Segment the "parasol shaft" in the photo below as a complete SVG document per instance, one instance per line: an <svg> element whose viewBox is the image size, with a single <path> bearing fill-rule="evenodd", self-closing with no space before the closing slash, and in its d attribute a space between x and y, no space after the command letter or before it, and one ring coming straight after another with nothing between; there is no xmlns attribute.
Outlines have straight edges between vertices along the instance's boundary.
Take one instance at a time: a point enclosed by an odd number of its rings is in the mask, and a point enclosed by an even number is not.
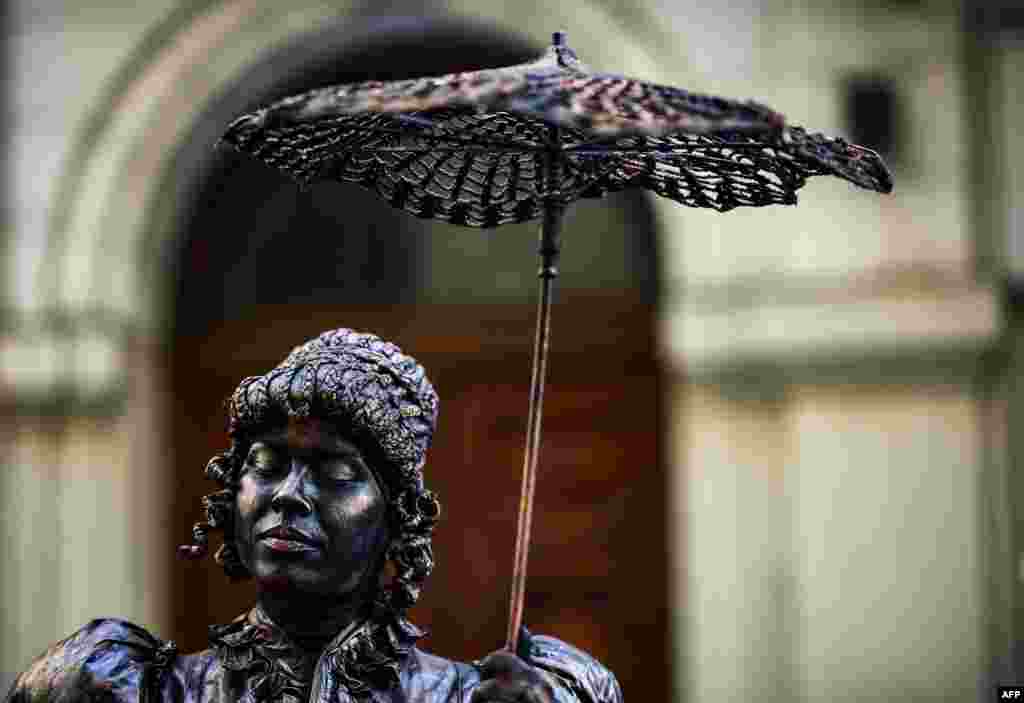
<svg viewBox="0 0 1024 703"><path fill-rule="evenodd" d="M541 438L541 424L550 330L551 305L554 293L554 282L558 275L558 259L560 251L560 231L564 204L554 196L560 175L560 162L558 153L549 152L547 162L549 195L546 200L540 235L539 295L529 402L527 435L512 581L509 621L505 648L512 653L517 652L519 633L522 622L528 555L532 521L534 492Z"/></svg>

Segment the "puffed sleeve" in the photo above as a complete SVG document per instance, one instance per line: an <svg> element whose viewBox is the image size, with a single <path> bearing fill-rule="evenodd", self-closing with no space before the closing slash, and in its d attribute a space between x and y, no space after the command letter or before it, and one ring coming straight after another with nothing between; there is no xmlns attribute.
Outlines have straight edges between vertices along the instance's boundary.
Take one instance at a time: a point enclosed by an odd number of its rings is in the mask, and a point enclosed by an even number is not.
<svg viewBox="0 0 1024 703"><path fill-rule="evenodd" d="M549 674L554 684L559 701L586 703L624 703L620 686L613 673L587 653L554 637L530 634L524 629L525 638L521 636L519 652L533 666Z"/></svg>
<svg viewBox="0 0 1024 703"><path fill-rule="evenodd" d="M144 629L129 622L113 619L98 619L90 622L70 636L52 646L35 660L15 681L5 699L5 703L171 703L181 697L174 695L178 686L175 678L167 674L177 654L173 642L162 642Z"/></svg>

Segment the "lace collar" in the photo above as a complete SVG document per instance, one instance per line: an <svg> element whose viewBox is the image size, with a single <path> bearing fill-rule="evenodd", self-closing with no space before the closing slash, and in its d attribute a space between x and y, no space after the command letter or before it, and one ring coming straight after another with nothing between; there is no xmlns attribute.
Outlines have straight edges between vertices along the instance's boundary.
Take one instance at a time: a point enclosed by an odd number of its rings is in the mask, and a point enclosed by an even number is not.
<svg viewBox="0 0 1024 703"><path fill-rule="evenodd" d="M281 701L285 703L307 703L316 673L299 647L292 642L284 631L257 606L228 625L210 626L210 641L226 669L248 673L244 702L255 703L262 701ZM373 690L387 690L399 684L400 665L412 650L415 643L425 633L403 617L382 613L343 630L325 648L317 665L320 681L328 674L327 684L343 688L355 699L366 699Z"/></svg>

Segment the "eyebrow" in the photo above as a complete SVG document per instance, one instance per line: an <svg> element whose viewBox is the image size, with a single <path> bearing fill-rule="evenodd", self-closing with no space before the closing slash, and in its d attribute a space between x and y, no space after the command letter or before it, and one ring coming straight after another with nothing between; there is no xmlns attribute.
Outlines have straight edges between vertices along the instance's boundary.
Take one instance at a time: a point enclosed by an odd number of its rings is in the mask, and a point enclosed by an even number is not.
<svg viewBox="0 0 1024 703"><path fill-rule="evenodd" d="M357 458L365 461L362 452L352 443L341 438L335 437L336 443L318 446L313 452L351 458ZM260 443L268 445L275 449L282 450L290 450L287 439L278 434L256 436L253 440L253 444Z"/></svg>

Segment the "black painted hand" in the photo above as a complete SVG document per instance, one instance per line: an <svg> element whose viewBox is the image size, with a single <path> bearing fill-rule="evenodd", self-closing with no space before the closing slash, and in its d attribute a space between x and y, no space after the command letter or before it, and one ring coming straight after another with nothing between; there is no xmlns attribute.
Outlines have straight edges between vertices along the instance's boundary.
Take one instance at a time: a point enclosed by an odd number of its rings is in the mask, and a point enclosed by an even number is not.
<svg viewBox="0 0 1024 703"><path fill-rule="evenodd" d="M506 650L498 650L485 657L477 666L482 676L482 682L473 692L469 703L555 703L554 691L546 675L541 670L531 666L521 658Z"/></svg>

